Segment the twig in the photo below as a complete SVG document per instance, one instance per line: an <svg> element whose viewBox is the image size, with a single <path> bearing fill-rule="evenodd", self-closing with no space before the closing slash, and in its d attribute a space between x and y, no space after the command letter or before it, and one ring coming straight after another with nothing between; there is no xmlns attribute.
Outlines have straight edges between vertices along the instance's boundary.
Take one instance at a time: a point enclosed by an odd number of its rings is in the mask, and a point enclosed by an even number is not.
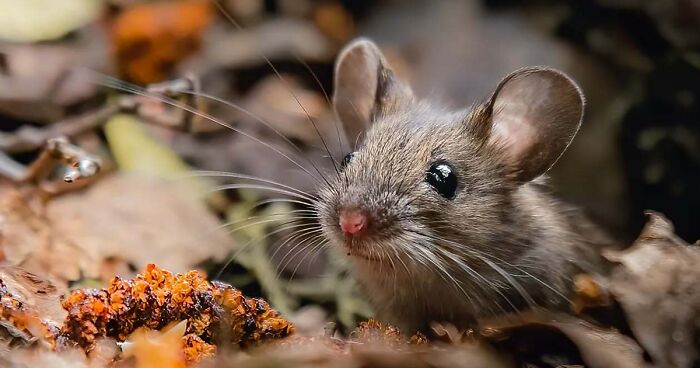
<svg viewBox="0 0 700 368"><path fill-rule="evenodd" d="M94 111L92 111L80 116L67 119L52 124L44 128L38 128L30 126L25 126L12 133L0 133L0 150L11 154L28 152L36 150L45 145L49 139L62 136L67 137L72 137L95 128L102 124L106 119L120 111L122 107L120 103L114 104L110 103Z"/></svg>
<svg viewBox="0 0 700 368"><path fill-rule="evenodd" d="M177 107L162 103L157 97L130 95L120 95L106 105L77 117L72 117L52 124L43 128L28 126L22 127L15 132L9 133L0 132L0 151L12 154L28 152L40 149L49 139L59 137L66 137L70 138L101 126L113 115L121 111L134 111L149 123L183 131L190 131L192 127L193 115L185 110ZM146 92L167 98L179 99L177 102L198 109L200 103L195 95L200 89L199 79L192 74L185 77L151 85L146 88ZM153 102L161 102L156 110ZM181 91L189 91L194 93L181 94ZM174 110L170 114L168 110Z"/></svg>
<svg viewBox="0 0 700 368"><path fill-rule="evenodd" d="M49 139L37 159L26 168L19 164L0 151L0 174L10 178L17 182L30 182L35 184L46 193L55 194L80 187L92 181L97 176L101 167L100 160L77 146L70 144L65 137ZM51 175L57 166L62 164L66 164L69 168L61 181L51 180ZM83 185L70 187L65 185L81 181Z"/></svg>
<svg viewBox="0 0 700 368"><path fill-rule="evenodd" d="M106 105L77 117L72 117L43 128L25 126L12 133L0 133L0 176L5 176L17 182L31 182L47 193L54 194L81 187L93 181L100 170L100 159L69 143L67 137L73 137L97 128L107 122L112 115L124 110L134 112L150 123L180 130L189 131L192 127L192 114L169 103L159 100L159 96L176 99L181 103L197 108L198 100L195 95L199 88L199 80L191 75L186 77L149 86L146 91L157 96L120 95ZM8 154L30 152L38 149L42 149L38 158L27 167L13 160ZM68 169L62 180L50 180L50 175L59 164L68 164ZM180 91L194 91L195 93L181 94ZM155 106L154 101L160 103Z"/></svg>

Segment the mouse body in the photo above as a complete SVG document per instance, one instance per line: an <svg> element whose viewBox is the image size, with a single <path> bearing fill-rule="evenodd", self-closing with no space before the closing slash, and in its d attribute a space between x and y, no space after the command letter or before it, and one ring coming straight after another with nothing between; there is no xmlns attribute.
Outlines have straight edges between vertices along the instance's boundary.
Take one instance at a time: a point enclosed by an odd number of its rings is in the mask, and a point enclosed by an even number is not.
<svg viewBox="0 0 700 368"><path fill-rule="evenodd" d="M584 112L584 98L577 85L563 73L546 67L523 68L504 78L487 101L456 112L414 96L409 86L398 80L376 45L365 38L350 43L338 56L335 72L334 108L351 142L357 141L356 149L345 157L338 175L319 191L317 210L325 237L348 257L353 272L380 320L389 322L408 332L427 329L431 322L448 322L460 328L472 327L480 319L539 306L564 308L568 305L571 277L580 272L596 273L602 268L598 249L607 239L578 212L549 195L544 174L559 158L578 131Z"/></svg>

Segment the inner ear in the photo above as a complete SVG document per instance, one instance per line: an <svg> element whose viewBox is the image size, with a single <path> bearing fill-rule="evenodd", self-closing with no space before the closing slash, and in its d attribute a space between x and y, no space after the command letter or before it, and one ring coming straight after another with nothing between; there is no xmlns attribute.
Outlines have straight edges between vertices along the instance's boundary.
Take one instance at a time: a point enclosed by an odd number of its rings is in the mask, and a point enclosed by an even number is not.
<svg viewBox="0 0 700 368"><path fill-rule="evenodd" d="M545 173L556 162L566 149L579 129L583 117L584 99L577 84L563 73L550 68L535 67L518 70L502 80L487 105L491 118L491 129L489 137L489 144L496 147L499 151L504 164L511 169L520 182L529 181Z"/></svg>
<svg viewBox="0 0 700 368"><path fill-rule="evenodd" d="M341 51L337 59L335 69L333 103L338 117L343 124L349 142L355 142L358 136L365 131L377 115L388 112L398 107L398 105L410 99L412 94L409 88L397 80L395 76L378 47L370 40L362 38L352 42Z"/></svg>

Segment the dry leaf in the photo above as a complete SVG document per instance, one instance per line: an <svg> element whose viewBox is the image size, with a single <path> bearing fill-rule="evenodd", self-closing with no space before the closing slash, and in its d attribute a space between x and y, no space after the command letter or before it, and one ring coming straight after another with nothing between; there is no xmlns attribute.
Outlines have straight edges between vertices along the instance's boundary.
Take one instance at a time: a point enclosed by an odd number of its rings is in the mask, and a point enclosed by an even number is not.
<svg viewBox="0 0 700 368"><path fill-rule="evenodd" d="M48 203L46 212L53 229L84 252L84 256L97 262L107 259L119 259L142 269L149 263L156 263L175 272L186 272L205 260L212 259L220 261L233 249L233 242L214 215L187 191L183 191L172 182L144 175L119 173L101 180L83 192L68 194L57 198ZM85 276L96 277L99 273L99 262L85 270Z"/></svg>
<svg viewBox="0 0 700 368"><path fill-rule="evenodd" d="M128 337L128 348L124 349L124 357L128 357L132 356L136 358L136 368L183 368L186 366L184 357L181 346L186 327L186 320L181 322L172 324L160 331L150 330L143 327L136 330Z"/></svg>
<svg viewBox="0 0 700 368"><path fill-rule="evenodd" d="M82 30L69 39L59 43L23 44L0 42L0 112L28 121L48 123L65 117L67 107L78 103L94 96L97 92L98 86L86 70L94 70L101 72L110 69L107 52L106 37L100 28L93 26ZM23 1L9 1L23 4ZM9 14L3 9L2 14ZM97 2L99 0L87 0Z"/></svg>
<svg viewBox="0 0 700 368"><path fill-rule="evenodd" d="M84 270L95 267L96 260L85 254L81 248L69 241L53 230L49 221L39 213L41 209L32 208L26 199L16 188L9 185L1 185L0 190L0 233L2 237L1 244L5 262L9 265L20 265L25 270L39 274L43 277L54 277L62 281L73 280L80 278Z"/></svg>
<svg viewBox="0 0 700 368"><path fill-rule="evenodd" d="M647 211L648 221L639 237L631 247L623 251L607 252L606 257L617 264L610 277L610 291L616 300L621 304L634 335L649 353L656 364L660 367L695 367L700 359L698 339L700 335L700 257L700 247L689 245L674 234L672 224L660 214Z"/></svg>
<svg viewBox="0 0 700 368"><path fill-rule="evenodd" d="M565 339L558 338L554 341L540 340L544 334L543 329L553 329L560 332L574 344L580 357L589 368L641 368L645 366L642 350L634 340L613 329L606 329L598 327L578 318L557 312L542 310L524 312L517 315L508 315L482 322L482 331L486 328L493 337L482 334L489 340L493 340L498 345L510 347L516 360L534 354L523 349L534 348L540 359L554 361L567 359L567 351L557 351L566 345Z"/></svg>

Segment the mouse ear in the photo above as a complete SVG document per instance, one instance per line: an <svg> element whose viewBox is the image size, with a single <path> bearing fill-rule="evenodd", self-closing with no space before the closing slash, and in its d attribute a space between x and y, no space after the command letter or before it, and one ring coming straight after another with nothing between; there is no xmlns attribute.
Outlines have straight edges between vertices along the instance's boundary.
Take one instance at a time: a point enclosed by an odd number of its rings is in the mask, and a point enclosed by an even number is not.
<svg viewBox="0 0 700 368"><path fill-rule="evenodd" d="M341 51L335 65L333 104L338 117L343 123L348 139L354 143L357 137L368 127L375 117L410 99L412 95L411 90L396 78L378 47L368 39L361 38L352 42Z"/></svg>
<svg viewBox="0 0 700 368"><path fill-rule="evenodd" d="M533 67L516 71L502 80L486 106L491 118L491 130L489 136L489 143L496 146L500 151L505 164L510 167L521 182L529 181L545 173L558 159L568 146L579 129L583 117L584 98L576 83L560 71L541 67Z"/></svg>

